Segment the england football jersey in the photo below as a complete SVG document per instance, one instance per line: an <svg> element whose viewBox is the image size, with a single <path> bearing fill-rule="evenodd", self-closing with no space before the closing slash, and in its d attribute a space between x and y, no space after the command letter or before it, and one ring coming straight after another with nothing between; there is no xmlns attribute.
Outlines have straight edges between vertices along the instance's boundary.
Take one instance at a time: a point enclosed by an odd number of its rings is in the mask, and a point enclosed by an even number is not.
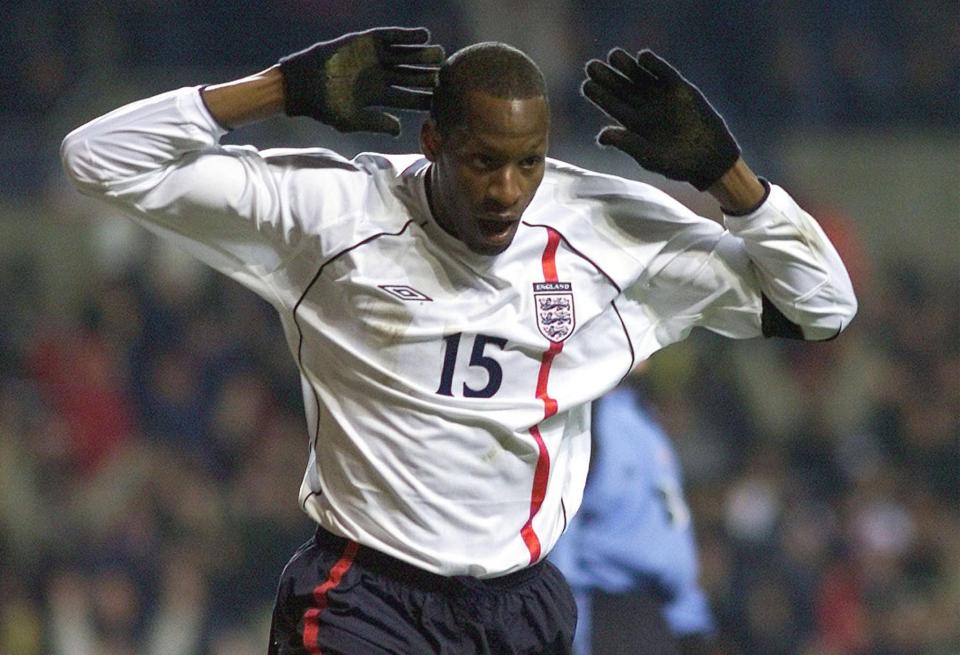
<svg viewBox="0 0 960 655"><path fill-rule="evenodd" d="M700 325L735 338L761 335L764 302L771 302L810 339L832 336L851 319L856 305L844 267L817 224L778 186L752 215L727 218L727 231L648 185L587 171L552 160L511 246L497 256L476 255L436 224L428 205L424 183L431 164L419 155L392 156L364 153L349 161L328 150L265 150L217 143L224 132L206 111L196 88L186 88L133 103L77 129L66 138L61 152L68 172L81 190L116 204L142 224L264 297L275 306L301 377L311 449L299 498L303 509L325 529L442 575L500 576L544 558L580 505L589 455L589 402L617 384L642 359Z"/></svg>

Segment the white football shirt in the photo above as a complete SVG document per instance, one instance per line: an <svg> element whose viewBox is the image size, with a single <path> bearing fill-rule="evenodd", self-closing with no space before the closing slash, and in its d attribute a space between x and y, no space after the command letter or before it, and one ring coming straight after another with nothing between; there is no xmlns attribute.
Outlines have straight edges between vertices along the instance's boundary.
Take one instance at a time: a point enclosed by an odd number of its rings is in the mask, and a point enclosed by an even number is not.
<svg viewBox="0 0 960 655"><path fill-rule="evenodd" d="M325 529L438 574L492 577L515 571L546 556L580 505L589 456L589 403L618 383L637 362L701 326L735 338L761 335L762 293L810 339L833 336L851 320L857 305L843 264L815 221L776 185L760 208L748 216L726 218L726 230L650 186L548 160L545 176L508 250L497 256L476 255L438 226L429 211L423 183L430 164L419 155L360 154L351 161L325 149L271 150L218 145L224 130L210 117L194 87L138 101L86 124L66 137L61 150L65 168L80 190L118 205L134 219L270 301L277 310L301 376L311 451L299 497L304 510Z"/></svg>

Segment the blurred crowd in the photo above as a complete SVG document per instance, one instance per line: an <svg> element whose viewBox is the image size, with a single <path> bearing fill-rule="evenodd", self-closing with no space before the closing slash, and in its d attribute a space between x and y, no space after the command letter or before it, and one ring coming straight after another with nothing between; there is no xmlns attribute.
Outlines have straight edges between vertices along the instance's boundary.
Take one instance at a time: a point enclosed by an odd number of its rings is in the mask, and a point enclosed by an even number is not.
<svg viewBox="0 0 960 655"><path fill-rule="evenodd" d="M783 341L729 343L722 338L702 333L692 343L654 355L649 380L666 428L677 440L701 557L702 578L717 614L724 653L779 655L950 655L960 652L960 314L960 277L927 276L900 261L872 272L873 284L860 280L861 311L851 327L834 342L811 344Z"/></svg>
<svg viewBox="0 0 960 655"><path fill-rule="evenodd" d="M72 110L99 85L116 87L138 71L160 72L173 69L213 71L207 81L219 81L223 75L260 70L290 52L346 32L384 24L429 25L435 40L452 50L478 40L501 39L524 49L543 67L553 99L554 122L560 135L597 120L596 112L577 96L584 62L620 45L632 51L650 46L673 62L717 104L735 132L761 156L772 132L804 126L960 126L960 4L947 0L863 0L735 2L630 0L464 0L458 1L350 2L343 0L280 0L237 5L217 0L133 0L105 3L88 0L24 0L7 6L0 27L0 124L1 184L9 190L35 191L52 170L35 146L57 120L73 120Z"/></svg>
<svg viewBox="0 0 960 655"><path fill-rule="evenodd" d="M960 47L956 28L960 14L956 3L940 0L905 3L892 0L865 0L736 2L624 0L529 0L520 4L506 0L443 1L411 0L401 3L359 3L342 0L283 0L243 4L242 9L216 0L167 1L131 0L116 2L26 0L8 8L9 16L3 23L4 41L14 46L3 51L4 111L45 112L90 72L138 67L256 67L272 63L279 57L315 41L382 24L427 25L437 40L451 48L494 37L522 46L544 67L549 83L562 95L578 86L582 71L569 65L619 44L631 50L650 46L666 54L695 79L730 90L730 103L748 108L747 116L764 118L861 124L915 119L957 125Z"/></svg>
<svg viewBox="0 0 960 655"><path fill-rule="evenodd" d="M0 651L3 655L76 654L239 654L264 652L268 615L278 574L295 548L309 537L312 529L295 501L306 457L305 429L297 377L273 311L245 291L205 273L184 275L190 263L161 257L89 290L73 316L37 313L29 261L11 265L3 273L3 317L0 321L0 618Z"/></svg>
<svg viewBox="0 0 960 655"><path fill-rule="evenodd" d="M274 584L288 556L313 530L295 502L308 450L298 376L272 309L250 294L149 240L121 265L88 271L80 297L68 306L46 306L42 258L28 250L0 261L0 655L241 655L264 652ZM860 315L840 339L818 345L771 340L734 343L702 332L654 357L645 379L663 424L678 445L701 554L704 582L716 613L722 652L728 655L956 655L960 648L960 278L913 261L873 261L842 218L827 226L850 266L861 301ZM810 127L883 130L960 128L960 6L956 2L869 0L747 2L576 0L362 3L339 0L280 0L268 3L132 0L111 3L24 0L6 8L0 32L0 205L27 199L69 214L73 200L42 201L57 184L56 146L68 128L94 114L76 115L75 100L122 83L127 71L195 70L251 72L312 41L379 24L429 25L436 39L452 48L494 37L523 47L544 67L553 96L555 134L575 131L588 144L596 117L577 96L581 63L615 45L658 49L705 89L744 143L758 149L777 145L770 132Z"/></svg>

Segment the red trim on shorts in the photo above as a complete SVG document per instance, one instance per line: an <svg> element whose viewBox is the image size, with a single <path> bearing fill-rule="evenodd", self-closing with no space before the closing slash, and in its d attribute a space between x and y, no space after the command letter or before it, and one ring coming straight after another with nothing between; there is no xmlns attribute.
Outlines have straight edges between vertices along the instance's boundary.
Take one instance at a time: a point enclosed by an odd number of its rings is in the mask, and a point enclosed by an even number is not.
<svg viewBox="0 0 960 655"><path fill-rule="evenodd" d="M521 531L521 536L530 553L530 564L536 562L542 553L539 539L532 527L532 521L541 508L546 492L550 467L550 456L538 426L533 426L529 430L538 446L538 459L535 467L529 517ZM554 358L562 351L563 342L551 342L547 351L543 354L537 381L536 397L544 403L544 420L556 414L558 410L557 401L548 394L549 375ZM542 266L545 282L557 282L556 254L561 238L558 232L547 226L547 244L542 256Z"/></svg>
<svg viewBox="0 0 960 655"><path fill-rule="evenodd" d="M313 592L315 607L307 609L304 615L303 643L309 655L322 655L319 646L319 616L326 608L328 604L327 594L340 583L343 577L351 567L359 549L359 544L353 541L349 541L341 557L330 570L327 579L315 588Z"/></svg>

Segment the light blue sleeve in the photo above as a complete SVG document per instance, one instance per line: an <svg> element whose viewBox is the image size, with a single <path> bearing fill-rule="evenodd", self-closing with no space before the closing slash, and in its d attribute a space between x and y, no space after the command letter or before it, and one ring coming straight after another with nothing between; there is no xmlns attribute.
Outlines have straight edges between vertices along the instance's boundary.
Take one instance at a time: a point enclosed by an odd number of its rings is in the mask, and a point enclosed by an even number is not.
<svg viewBox="0 0 960 655"><path fill-rule="evenodd" d="M555 550L554 561L564 571L575 590L600 589L610 593L649 591L665 598L665 615L672 629L679 634L711 631L713 623L706 598L698 583L698 563L690 515L683 496L681 472L670 440L630 388L619 388L598 401L594 420L594 454L582 507Z"/></svg>

